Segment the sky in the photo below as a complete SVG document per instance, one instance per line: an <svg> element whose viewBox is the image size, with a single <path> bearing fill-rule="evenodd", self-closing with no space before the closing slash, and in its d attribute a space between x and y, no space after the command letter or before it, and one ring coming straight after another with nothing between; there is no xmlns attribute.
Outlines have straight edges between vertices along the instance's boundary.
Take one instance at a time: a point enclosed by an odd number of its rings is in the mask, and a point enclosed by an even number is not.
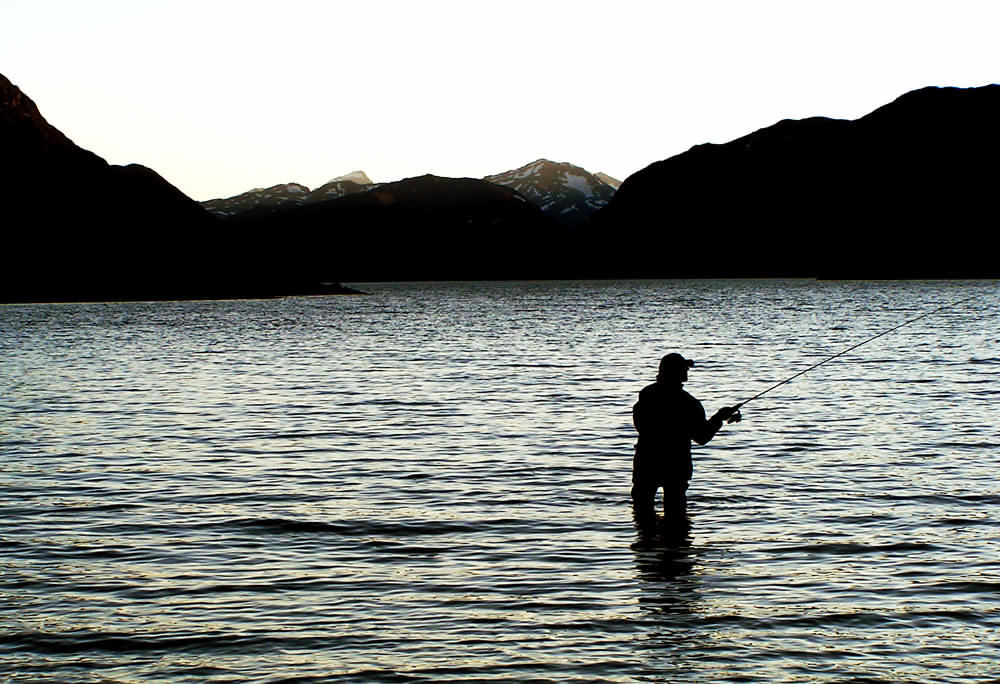
<svg viewBox="0 0 1000 684"><path fill-rule="evenodd" d="M199 202L290 181L314 188L339 175L362 169L377 183L426 174L478 178L516 168L543 157L624 179L633 172L704 142L725 142L787 118L818 116L855 119L913 89L931 85L973 87L1000 81L1000 1L820 1L509 0L327 0L3 0L1 8L0 72L33 99L46 119L75 142L114 164L139 163L150 167Z"/></svg>

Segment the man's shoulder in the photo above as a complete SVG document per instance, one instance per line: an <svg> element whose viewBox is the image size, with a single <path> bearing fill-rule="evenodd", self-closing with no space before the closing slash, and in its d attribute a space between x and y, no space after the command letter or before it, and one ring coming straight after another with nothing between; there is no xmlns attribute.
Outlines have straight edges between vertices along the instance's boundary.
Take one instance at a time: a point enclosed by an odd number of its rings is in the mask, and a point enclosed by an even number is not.
<svg viewBox="0 0 1000 684"><path fill-rule="evenodd" d="M682 389L677 387L673 387L659 383L653 383L643 388L639 393L639 398L640 402L644 401L650 403L668 403L672 405L678 404L678 402L686 404L690 401L696 401Z"/></svg>
<svg viewBox="0 0 1000 684"><path fill-rule="evenodd" d="M653 383L644 387L639 393L639 397L640 401L644 399L654 401L661 399L664 395L664 387L658 383Z"/></svg>
<svg viewBox="0 0 1000 684"><path fill-rule="evenodd" d="M703 415L704 413L704 409L702 403L692 395L682 389L681 394L681 400L687 409L684 410L691 410L694 414Z"/></svg>

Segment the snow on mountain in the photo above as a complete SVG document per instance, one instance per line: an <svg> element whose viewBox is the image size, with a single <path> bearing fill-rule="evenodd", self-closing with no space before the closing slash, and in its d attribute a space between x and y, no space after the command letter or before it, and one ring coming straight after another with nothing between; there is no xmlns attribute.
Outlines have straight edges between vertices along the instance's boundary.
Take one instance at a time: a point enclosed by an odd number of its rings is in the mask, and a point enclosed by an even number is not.
<svg viewBox="0 0 1000 684"><path fill-rule="evenodd" d="M310 192L305 201L308 203L334 199L359 192L367 191L376 187L363 171L356 171L349 174L332 179L323 185Z"/></svg>
<svg viewBox="0 0 1000 684"><path fill-rule="evenodd" d="M372 185L374 184L364 171L360 170L356 170L344 175L334 178L327 182L327 184L348 181L361 185Z"/></svg>
<svg viewBox="0 0 1000 684"><path fill-rule="evenodd" d="M595 174L597 178L609 185L616 190L619 188L622 183L622 181L616 179L607 174L602 172L599 172Z"/></svg>
<svg viewBox="0 0 1000 684"><path fill-rule="evenodd" d="M539 159L520 168L486 177L484 180L511 188L539 207L547 214L564 223L575 223L584 221L609 202L615 191L614 186L582 168L566 163L559 163L544 159Z"/></svg>
<svg viewBox="0 0 1000 684"><path fill-rule="evenodd" d="M355 171L334 179L314 190L297 183L286 183L263 188L257 188L229 198L209 200L201 203L204 208L215 215L227 217L253 211L262 212L273 212L307 204L336 198L370 189L375 186L363 171Z"/></svg>
<svg viewBox="0 0 1000 684"><path fill-rule="evenodd" d="M309 187L296 183L285 183L263 188L256 188L242 194L227 198L209 200L201 203L204 208L214 214L221 216L229 216L254 210L272 210L301 204L309 192Z"/></svg>
<svg viewBox="0 0 1000 684"><path fill-rule="evenodd" d="M526 201L538 206L542 211L562 224L576 224L585 222L593 214L608 203L620 182L607 176L596 175L571 164L539 159L520 168L486 177L485 181L513 190ZM210 200L202 203L203 207L216 215L227 217L250 212L269 213L339 198L379 187L361 169L334 178L314 190L295 182L255 189L230 198Z"/></svg>

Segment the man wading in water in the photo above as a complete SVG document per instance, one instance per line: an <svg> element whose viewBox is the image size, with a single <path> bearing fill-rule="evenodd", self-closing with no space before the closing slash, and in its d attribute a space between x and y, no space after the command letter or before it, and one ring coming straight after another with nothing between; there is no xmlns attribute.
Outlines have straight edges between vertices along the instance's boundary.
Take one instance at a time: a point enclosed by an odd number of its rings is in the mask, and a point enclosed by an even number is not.
<svg viewBox="0 0 1000 684"><path fill-rule="evenodd" d="M688 370L695 363L676 353L671 353L661 359L656 382L640 390L638 402L633 406L633 422L639 434L634 456L632 497L635 516L639 524L655 521L654 497L658 488L662 488L665 522L682 523L686 521L686 492L692 473L691 440L703 445L711 440L727 419L731 423L740 421L739 407L726 407L721 409L710 419L706 420L705 410L700 402L681 388L688 379Z"/></svg>

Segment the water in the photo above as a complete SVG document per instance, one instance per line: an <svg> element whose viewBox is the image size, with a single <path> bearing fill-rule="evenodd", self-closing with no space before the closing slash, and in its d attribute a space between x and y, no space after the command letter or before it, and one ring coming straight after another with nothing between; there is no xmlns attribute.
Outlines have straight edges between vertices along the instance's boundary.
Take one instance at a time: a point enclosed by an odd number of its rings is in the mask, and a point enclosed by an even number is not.
<svg viewBox="0 0 1000 684"><path fill-rule="evenodd" d="M589 681L940 682L1000 681L1000 540L997 407L1000 364L996 282L824 283L810 280L372 285L372 296L217 302L71 304L0 307L0 522L0 676L11 682ZM873 334L927 311L973 295L976 299L932 315L831 362L746 406L743 421L696 450L689 537L665 541L639 536L630 515L631 405L666 350L698 359L687 387L710 411L742 399Z"/></svg>

